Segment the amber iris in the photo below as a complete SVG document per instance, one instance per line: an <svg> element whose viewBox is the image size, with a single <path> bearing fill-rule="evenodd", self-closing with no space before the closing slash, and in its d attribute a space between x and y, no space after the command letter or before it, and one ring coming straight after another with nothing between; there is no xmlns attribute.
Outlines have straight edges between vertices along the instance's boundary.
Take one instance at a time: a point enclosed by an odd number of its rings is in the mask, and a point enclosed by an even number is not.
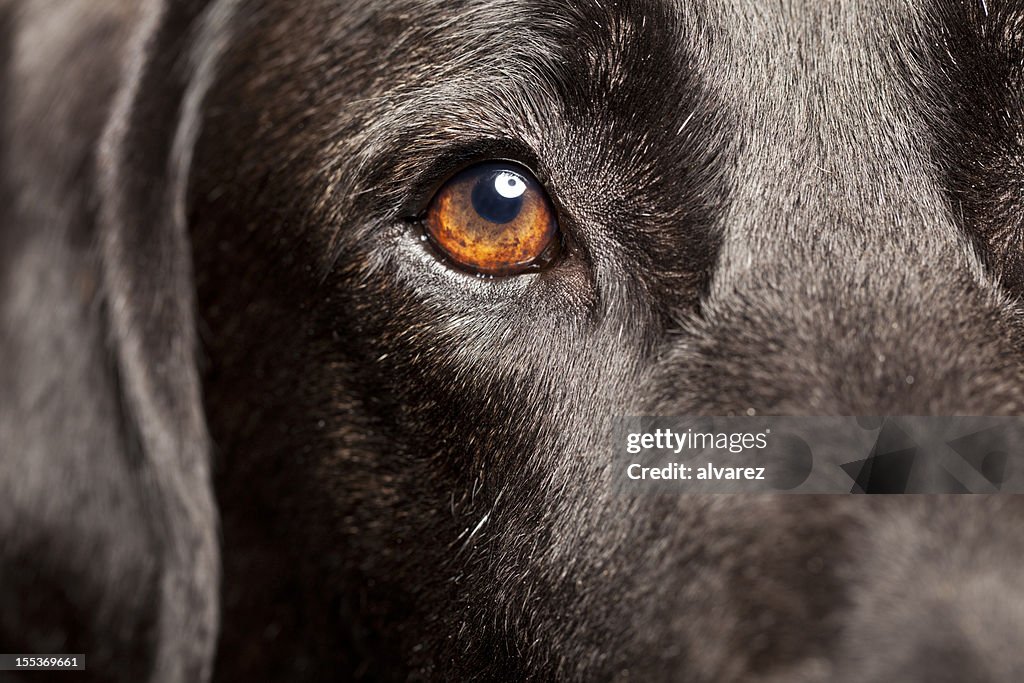
<svg viewBox="0 0 1024 683"><path fill-rule="evenodd" d="M512 163L490 162L474 166L459 173L446 182L433 198L427 212L425 223L433 244L456 264L474 272L490 275L512 275L543 265L551 260L558 247L558 227L555 212L543 189L530 173Z"/></svg>

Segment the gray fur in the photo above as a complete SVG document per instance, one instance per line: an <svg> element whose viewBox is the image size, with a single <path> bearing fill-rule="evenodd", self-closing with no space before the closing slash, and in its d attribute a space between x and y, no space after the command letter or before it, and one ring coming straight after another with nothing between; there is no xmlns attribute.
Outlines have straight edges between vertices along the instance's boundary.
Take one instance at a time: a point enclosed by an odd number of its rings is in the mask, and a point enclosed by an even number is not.
<svg viewBox="0 0 1024 683"><path fill-rule="evenodd" d="M0 638L24 637L24 649L82 642L100 679L205 680L224 680L648 680L719 681L1020 680L1022 504L1014 497L628 497L611 493L610 420L624 414L1020 414L1022 404L1020 216L1024 215L1024 6L1015 1L718 2L486 0L144 1L136 11L111 0L67 3L0 3L0 245L0 380L1 577L40 599L0 601ZM417 217L449 173L483 158L513 158L532 168L559 206L568 255L548 271L483 280L449 268L422 245Z"/></svg>

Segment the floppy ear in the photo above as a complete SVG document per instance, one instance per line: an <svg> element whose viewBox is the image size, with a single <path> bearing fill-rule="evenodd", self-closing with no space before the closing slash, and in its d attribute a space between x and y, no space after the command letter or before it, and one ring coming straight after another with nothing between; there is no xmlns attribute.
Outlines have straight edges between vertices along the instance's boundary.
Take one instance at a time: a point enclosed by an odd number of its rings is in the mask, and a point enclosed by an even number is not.
<svg viewBox="0 0 1024 683"><path fill-rule="evenodd" d="M210 457L197 368L193 277L184 206L193 129L184 112L192 74L189 51L204 18L205 0L151 0L143 5L142 19L130 51L130 61L104 135L99 156L100 232L103 283L109 307L110 341L115 355L127 426L137 446L164 550L160 579L153 680L164 681L204 681L211 676L219 613L219 566L218 521L210 477Z"/></svg>

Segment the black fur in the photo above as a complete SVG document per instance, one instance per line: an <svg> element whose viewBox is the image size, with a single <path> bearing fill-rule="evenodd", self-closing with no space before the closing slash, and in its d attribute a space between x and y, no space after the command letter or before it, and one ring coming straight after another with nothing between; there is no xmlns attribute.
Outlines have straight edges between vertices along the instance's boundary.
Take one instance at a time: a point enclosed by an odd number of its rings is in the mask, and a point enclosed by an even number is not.
<svg viewBox="0 0 1024 683"><path fill-rule="evenodd" d="M1012 497L630 497L612 493L608 454L613 416L635 414L1020 414L1023 407L1021 285L1024 5L1015 0L714 3L661 0L475 0L145 1L132 10L113 0L0 1L0 141L0 381L0 587L0 650L86 650L96 680L369 680L1016 681L1024 677L1021 500ZM484 280L448 268L423 247L416 218L444 178L475 159L513 158L533 169L559 207L567 258L543 273Z"/></svg>

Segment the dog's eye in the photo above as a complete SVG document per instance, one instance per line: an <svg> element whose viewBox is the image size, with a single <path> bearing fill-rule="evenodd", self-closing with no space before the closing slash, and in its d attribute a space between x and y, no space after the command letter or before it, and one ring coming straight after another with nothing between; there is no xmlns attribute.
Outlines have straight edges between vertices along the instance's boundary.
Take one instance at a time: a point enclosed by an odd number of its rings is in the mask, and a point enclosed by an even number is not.
<svg viewBox="0 0 1024 683"><path fill-rule="evenodd" d="M512 275L539 268L549 264L557 257L560 244L556 214L543 188L527 170L509 162L488 162L468 168L449 179L433 198L427 212L425 223L432 242L454 263L473 272L489 275Z"/></svg>

